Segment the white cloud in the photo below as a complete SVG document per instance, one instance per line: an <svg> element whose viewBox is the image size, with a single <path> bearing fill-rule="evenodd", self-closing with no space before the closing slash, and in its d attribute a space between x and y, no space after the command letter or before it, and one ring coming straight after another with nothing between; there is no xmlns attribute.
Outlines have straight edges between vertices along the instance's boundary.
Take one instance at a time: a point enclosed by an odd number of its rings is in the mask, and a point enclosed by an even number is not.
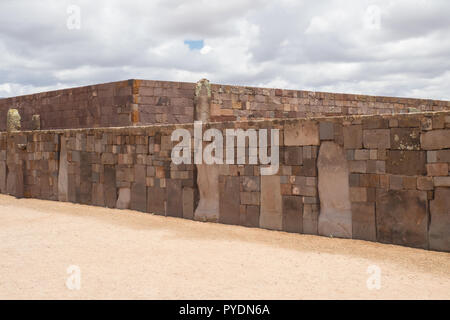
<svg viewBox="0 0 450 320"><path fill-rule="evenodd" d="M217 0L188 1L182 0L149 1L141 0L100 0L95 2L84 0L45 0L38 2L3 0L0 4L0 96L8 96L57 88L134 78L186 81L196 81L204 76L216 83L278 87L356 93L450 99L450 21L447 17L450 7L450 2L443 0L391 0L330 0L317 2L285 0L279 2L242 0L221 1ZM67 29L67 9L71 4L80 7L81 29ZM190 39L202 39L205 44L201 50L190 50L183 42Z"/></svg>

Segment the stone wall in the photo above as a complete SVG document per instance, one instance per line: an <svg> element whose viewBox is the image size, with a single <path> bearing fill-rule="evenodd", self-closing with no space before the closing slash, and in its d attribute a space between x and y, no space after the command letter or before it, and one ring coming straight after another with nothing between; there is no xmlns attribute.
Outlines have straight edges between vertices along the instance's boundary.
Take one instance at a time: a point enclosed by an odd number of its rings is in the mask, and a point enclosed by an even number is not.
<svg viewBox="0 0 450 320"><path fill-rule="evenodd" d="M0 131L6 131L6 114L10 108L18 109L22 119L22 129L27 130L35 129L33 115L40 115L40 129L58 129L107 127L155 124L169 124L192 123L194 118L195 83L142 80L131 80L46 92L16 97L0 99ZM450 102L433 100L385 97L289 90L233 86L211 84L211 121L233 121L257 119L292 118L311 116L326 116L368 114L381 114L404 113L422 111L441 111L450 109Z"/></svg>
<svg viewBox="0 0 450 320"><path fill-rule="evenodd" d="M450 251L450 112L376 116L358 116L209 123L203 125L203 132L208 128L215 128L223 132L227 129L280 129L280 166L276 175L264 176L260 174L261 165L237 164L218 164L210 167L208 181L196 164L174 164L171 160L172 149L176 143L169 138L175 128L185 128L193 135L193 124L113 128L81 129L0 133L0 191L20 197L29 197L119 208L127 208L162 215L204 220L197 210L200 201L210 203L205 207L217 207L218 212L210 220L223 223L300 233L368 240L434 250ZM218 198L199 191L205 190L204 182L212 190L217 190Z"/></svg>

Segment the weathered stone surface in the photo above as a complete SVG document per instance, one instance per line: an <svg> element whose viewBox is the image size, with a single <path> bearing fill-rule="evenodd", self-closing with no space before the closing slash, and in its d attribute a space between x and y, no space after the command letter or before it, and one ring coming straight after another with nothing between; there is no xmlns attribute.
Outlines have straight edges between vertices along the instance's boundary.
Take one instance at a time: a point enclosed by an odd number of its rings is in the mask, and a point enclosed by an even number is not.
<svg viewBox="0 0 450 320"><path fill-rule="evenodd" d="M285 147L285 156L284 160L286 165L302 165L303 162L302 147Z"/></svg>
<svg viewBox="0 0 450 320"><path fill-rule="evenodd" d="M390 150L388 156L386 167L386 172L391 174L406 175L426 175L426 151L406 151Z"/></svg>
<svg viewBox="0 0 450 320"><path fill-rule="evenodd" d="M391 128L391 149L402 150L420 150L420 128Z"/></svg>
<svg viewBox="0 0 450 320"><path fill-rule="evenodd" d="M67 149L67 142L64 136L60 140L60 157L59 161L58 184L58 200L65 202L69 201L68 194L68 182L69 184L68 176L68 172Z"/></svg>
<svg viewBox="0 0 450 320"><path fill-rule="evenodd" d="M104 168L104 195L105 205L110 208L114 208L116 204L117 195L116 182L116 174L115 167L111 165L105 165Z"/></svg>
<svg viewBox="0 0 450 320"><path fill-rule="evenodd" d="M239 225L240 221L240 182L239 177L235 176L222 176L220 180L219 186L220 190L220 196L219 205L220 209L219 222L227 224Z"/></svg>
<svg viewBox="0 0 450 320"><path fill-rule="evenodd" d="M388 129L374 129L370 130L364 130L363 133L363 142L364 148L369 149L389 149L390 147L390 130Z"/></svg>
<svg viewBox="0 0 450 320"><path fill-rule="evenodd" d="M259 220L260 222L260 206L256 206L248 205L250 206L246 206L246 209L244 221L243 225L247 227L251 227L255 228L260 227Z"/></svg>
<svg viewBox="0 0 450 320"><path fill-rule="evenodd" d="M347 238L352 238L352 218L349 187L349 170L343 148L333 142L323 142L319 150L318 165L319 177L318 186L320 202L320 211L318 229L319 235Z"/></svg>
<svg viewBox="0 0 450 320"><path fill-rule="evenodd" d="M92 204L98 206L105 206L104 195L104 189L102 184L94 183L92 186Z"/></svg>
<svg viewBox="0 0 450 320"><path fill-rule="evenodd" d="M16 109L9 109L7 115L7 130L8 132L17 131L21 129L21 117L18 110Z"/></svg>
<svg viewBox="0 0 450 320"><path fill-rule="evenodd" d="M260 190L260 177L258 176L244 176L240 177L242 183L243 189L243 191L248 192L259 192Z"/></svg>
<svg viewBox="0 0 450 320"><path fill-rule="evenodd" d="M433 177L434 186L437 187L450 187L450 176L446 176L448 177Z"/></svg>
<svg viewBox="0 0 450 320"><path fill-rule="evenodd" d="M422 149L427 150L433 150L446 149L450 148L450 129L446 129L442 130L435 130L422 133L420 138Z"/></svg>
<svg viewBox="0 0 450 320"><path fill-rule="evenodd" d="M318 228L319 210L318 205L312 204L306 204L305 203L303 212L302 233L306 234L317 235L318 233Z"/></svg>
<svg viewBox="0 0 450 320"><path fill-rule="evenodd" d="M166 215L176 217L183 217L182 188L181 180L167 179L167 208Z"/></svg>
<svg viewBox="0 0 450 320"><path fill-rule="evenodd" d="M131 196L130 209L145 212L147 211L147 198L146 175L146 165L134 165L134 181L131 188ZM181 196L180 199L181 202Z"/></svg>
<svg viewBox="0 0 450 320"><path fill-rule="evenodd" d="M319 132L320 140L333 140L334 138L334 123L332 122L320 122L319 127Z"/></svg>
<svg viewBox="0 0 450 320"><path fill-rule="evenodd" d="M389 190L377 189L376 211L377 231L377 237L379 242L395 244L427 249L428 247L428 239L427 235L428 229L427 200L427 194L425 191L407 190Z"/></svg>
<svg viewBox="0 0 450 320"><path fill-rule="evenodd" d="M130 188L120 188L119 190L118 197L116 205L116 208L121 209L129 209L130 207L131 196L131 192Z"/></svg>
<svg viewBox="0 0 450 320"><path fill-rule="evenodd" d="M282 230L282 202L280 182L280 176L261 176L261 199L260 220L259 224L261 228L277 230Z"/></svg>
<svg viewBox="0 0 450 320"><path fill-rule="evenodd" d="M147 212L160 215L166 215L166 189L159 186L156 186L152 187L148 187L147 206Z"/></svg>
<svg viewBox="0 0 450 320"><path fill-rule="evenodd" d="M92 168L89 157L89 153L82 151L80 154L80 185L76 187L77 194L77 198L81 204L92 204L92 184L91 180L92 174Z"/></svg>
<svg viewBox="0 0 450 320"><path fill-rule="evenodd" d="M362 148L362 133L363 135L362 126L360 125L353 125L349 126L344 126L343 128L344 142L344 148L347 149L358 149Z"/></svg>
<svg viewBox="0 0 450 320"><path fill-rule="evenodd" d="M310 121L305 121L292 124L286 124L284 131L284 144L287 146L303 146L318 145L320 144L319 135L319 127L317 123Z"/></svg>
<svg viewBox="0 0 450 320"><path fill-rule="evenodd" d="M449 167L448 163L432 163L426 165L427 171L427 175L430 176L448 176L449 168Z"/></svg>
<svg viewBox="0 0 450 320"><path fill-rule="evenodd" d="M418 177L417 180L417 189L420 190L433 190L433 178L431 177Z"/></svg>
<svg viewBox="0 0 450 320"><path fill-rule="evenodd" d="M303 223L303 208L302 197L294 196L283 196L283 230L287 232L298 233L302 233L303 227L302 229Z"/></svg>
<svg viewBox="0 0 450 320"><path fill-rule="evenodd" d="M41 126L40 115L33 115L32 118L32 130L40 130L41 128Z"/></svg>
<svg viewBox="0 0 450 320"><path fill-rule="evenodd" d="M353 239L356 239L372 241L376 241L376 230L375 207L375 203L363 202L365 203L352 203L352 229Z"/></svg>
<svg viewBox="0 0 450 320"><path fill-rule="evenodd" d="M0 193L6 193L6 184L7 174L6 161L0 161Z"/></svg>
<svg viewBox="0 0 450 320"><path fill-rule="evenodd" d="M434 200L430 201L430 213L431 215L429 233L429 249L434 250L445 251L450 252L450 188L436 188L434 198Z"/></svg>
<svg viewBox="0 0 450 320"><path fill-rule="evenodd" d="M189 187L185 187L182 192L183 210L183 218L188 219L194 219L194 200L195 202L194 193L194 189Z"/></svg>
<svg viewBox="0 0 450 320"><path fill-rule="evenodd" d="M219 196L220 192L219 187L219 165L209 165L203 164L201 165L197 165L197 183L200 197L198 206L195 211L194 216L195 220L216 222L219 218Z"/></svg>

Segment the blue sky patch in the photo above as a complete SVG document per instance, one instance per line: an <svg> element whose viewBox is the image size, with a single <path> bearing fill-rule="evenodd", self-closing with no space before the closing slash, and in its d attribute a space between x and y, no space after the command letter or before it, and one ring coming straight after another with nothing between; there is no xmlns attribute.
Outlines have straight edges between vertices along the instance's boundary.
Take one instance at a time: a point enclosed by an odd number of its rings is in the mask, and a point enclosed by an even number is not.
<svg viewBox="0 0 450 320"><path fill-rule="evenodd" d="M184 40L184 44L187 44L191 50L199 50L203 48L204 46L204 40Z"/></svg>

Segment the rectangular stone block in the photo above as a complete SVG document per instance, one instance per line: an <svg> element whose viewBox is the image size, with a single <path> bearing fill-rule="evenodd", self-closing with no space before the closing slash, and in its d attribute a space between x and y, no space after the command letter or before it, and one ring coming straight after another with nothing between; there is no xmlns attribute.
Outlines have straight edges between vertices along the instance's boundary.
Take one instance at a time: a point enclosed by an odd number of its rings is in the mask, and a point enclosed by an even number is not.
<svg viewBox="0 0 450 320"><path fill-rule="evenodd" d="M132 184L131 191L131 196L130 209L145 212L147 211L147 190L146 183L138 182Z"/></svg>
<svg viewBox="0 0 450 320"><path fill-rule="evenodd" d="M241 202L240 195L240 177L234 176L223 176L219 184L219 190L220 194L219 201L219 222L226 224L239 225L240 221L240 206ZM258 202L259 205L259 193L253 192L243 192L243 194L250 194L250 198L252 197L251 194L258 195L257 200L255 198L253 201L249 200L248 202Z"/></svg>
<svg viewBox="0 0 450 320"><path fill-rule="evenodd" d="M375 207L375 203L352 203L352 235L353 239L357 239L371 241L376 241L376 230Z"/></svg>
<svg viewBox="0 0 450 320"><path fill-rule="evenodd" d="M116 178L116 174L115 167L112 165L105 165L104 168L104 199L106 207L111 208L115 208L116 203L117 199Z"/></svg>
<svg viewBox="0 0 450 320"><path fill-rule="evenodd" d="M449 167L448 163L433 163L429 164L426 164L427 171L427 175L430 176L448 176Z"/></svg>
<svg viewBox="0 0 450 320"><path fill-rule="evenodd" d="M344 126L343 128L344 142L344 148L347 149L358 149L362 148L362 126L360 125L353 125L349 126Z"/></svg>
<svg viewBox="0 0 450 320"><path fill-rule="evenodd" d="M284 144L287 146L305 146L318 145L320 144L319 135L319 127L317 123L310 121L301 121L291 124L286 124L284 130Z"/></svg>
<svg viewBox="0 0 450 320"><path fill-rule="evenodd" d="M428 248L428 235L427 193L425 191L407 190L400 190L396 191L392 190L387 191L382 189L377 189L376 210L377 234L378 242L395 244L426 249Z"/></svg>
<svg viewBox="0 0 450 320"><path fill-rule="evenodd" d="M430 150L449 149L450 147L450 129L445 129L441 130L434 130L422 133L420 138L422 149L426 150Z"/></svg>
<svg viewBox="0 0 450 320"><path fill-rule="evenodd" d="M285 147L285 164L288 165L302 165L303 162L302 147Z"/></svg>
<svg viewBox="0 0 450 320"><path fill-rule="evenodd" d="M147 212L148 212L159 215L166 215L166 189L158 186L153 186L155 187L148 187L147 204Z"/></svg>
<svg viewBox="0 0 450 320"><path fill-rule="evenodd" d="M402 150L420 150L421 145L420 144L420 128L391 128L391 149Z"/></svg>
<svg viewBox="0 0 450 320"><path fill-rule="evenodd" d="M450 187L450 176L446 176L448 177L433 177L434 186L437 187Z"/></svg>
<svg viewBox="0 0 450 320"><path fill-rule="evenodd" d="M420 190L427 190L425 191L433 190L434 186L432 177L418 177L417 180L417 189Z"/></svg>
<svg viewBox="0 0 450 320"><path fill-rule="evenodd" d="M194 211L195 207L194 206L195 204L194 189L189 187L184 187L183 190L183 218L193 220L194 218Z"/></svg>
<svg viewBox="0 0 450 320"><path fill-rule="evenodd" d="M7 174L6 165L6 161L0 161L0 193L5 194L6 192L6 182Z"/></svg>
<svg viewBox="0 0 450 320"><path fill-rule="evenodd" d="M319 132L320 140L334 140L334 123L332 122L320 122L319 125Z"/></svg>
<svg viewBox="0 0 450 320"><path fill-rule="evenodd" d="M181 180L167 179L166 183L167 185L167 208L166 215L174 217L183 217L182 188Z"/></svg>
<svg viewBox="0 0 450 320"><path fill-rule="evenodd" d="M303 208L302 197L294 196L283 196L283 231L294 233L302 233L303 217Z"/></svg>
<svg viewBox="0 0 450 320"><path fill-rule="evenodd" d="M258 192L241 192L240 195L240 203L246 205L260 205L260 193Z"/></svg>
<svg viewBox="0 0 450 320"><path fill-rule="evenodd" d="M280 184L280 176L261 176L261 199L260 222L260 227L263 228L277 230L282 230L282 202Z"/></svg>
<svg viewBox="0 0 450 320"><path fill-rule="evenodd" d="M436 250L450 252L450 189L446 188L436 188L434 198L434 200L430 201L430 213L431 215L429 233L429 248L432 250Z"/></svg>
<svg viewBox="0 0 450 320"><path fill-rule="evenodd" d="M363 142L364 148L369 149L389 149L390 147L390 130L388 129L373 129L371 130L363 130Z"/></svg>
<svg viewBox="0 0 450 320"><path fill-rule="evenodd" d="M426 151L405 151L391 150L388 154L388 158L386 162L386 172L391 174L406 175L417 175L422 176L426 174Z"/></svg>
<svg viewBox="0 0 450 320"><path fill-rule="evenodd" d="M303 212L302 233L305 234L317 235L318 233L318 226L319 206L316 204L304 204L303 208Z"/></svg>
<svg viewBox="0 0 450 320"><path fill-rule="evenodd" d="M260 227L259 220L260 222L260 206L256 206L248 205L246 208L245 216L243 225L247 227L252 227L256 228Z"/></svg>

